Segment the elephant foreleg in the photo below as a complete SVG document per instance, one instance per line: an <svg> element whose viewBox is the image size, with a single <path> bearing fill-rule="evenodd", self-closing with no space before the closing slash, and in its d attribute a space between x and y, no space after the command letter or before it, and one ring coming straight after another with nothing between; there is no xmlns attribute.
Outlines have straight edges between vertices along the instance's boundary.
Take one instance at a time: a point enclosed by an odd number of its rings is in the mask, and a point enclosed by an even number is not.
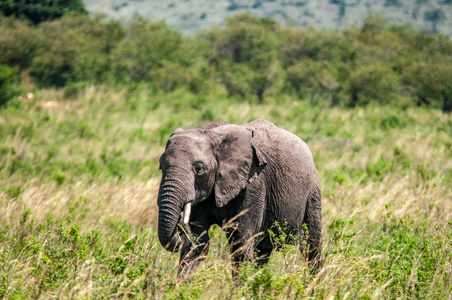
<svg viewBox="0 0 452 300"><path fill-rule="evenodd" d="M227 232L228 240L230 248L232 263L233 267L232 276L235 277L237 276L237 271L241 265L243 265L253 261L254 259L254 250L253 248L254 242L251 235L245 235L237 231Z"/></svg>
<svg viewBox="0 0 452 300"><path fill-rule="evenodd" d="M198 268L200 262L204 260L208 252L210 239L208 233L208 226L199 226L191 226L191 234L187 238L181 252L180 259L180 274L185 275L191 273Z"/></svg>

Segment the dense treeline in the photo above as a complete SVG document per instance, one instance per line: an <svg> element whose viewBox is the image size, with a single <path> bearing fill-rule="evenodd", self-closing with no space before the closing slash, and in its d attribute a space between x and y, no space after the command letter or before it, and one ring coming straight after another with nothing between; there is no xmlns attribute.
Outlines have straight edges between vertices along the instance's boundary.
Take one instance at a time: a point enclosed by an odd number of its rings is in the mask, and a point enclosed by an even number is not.
<svg viewBox="0 0 452 300"><path fill-rule="evenodd" d="M2 0L0 3L0 12L7 16L13 16L21 18L26 18L36 24L44 21L56 19L71 11L87 14L88 12L84 5L83 0L49 0L45 1L39 0Z"/></svg>
<svg viewBox="0 0 452 300"><path fill-rule="evenodd" d="M321 102L328 105L363 106L370 103L399 105L404 107L420 105L452 111L452 40L443 34L432 35L408 25L388 25L382 17L375 15L367 17L360 28L354 27L340 32L310 28L283 27L268 18L254 18L247 14L236 15L228 20L225 28L211 28L192 37L183 37L179 31L169 28L162 22L153 22L144 18L135 18L130 26L126 27L116 20L108 20L83 14L68 13L60 19L42 22L37 25L12 17L0 17L0 104L17 95L20 74L31 77L38 87L63 87L72 91L89 84L130 85L144 83L154 90L171 91L177 89L185 89L193 93L201 94L223 89L232 97L240 97L260 102L269 101L283 95L313 102Z"/></svg>

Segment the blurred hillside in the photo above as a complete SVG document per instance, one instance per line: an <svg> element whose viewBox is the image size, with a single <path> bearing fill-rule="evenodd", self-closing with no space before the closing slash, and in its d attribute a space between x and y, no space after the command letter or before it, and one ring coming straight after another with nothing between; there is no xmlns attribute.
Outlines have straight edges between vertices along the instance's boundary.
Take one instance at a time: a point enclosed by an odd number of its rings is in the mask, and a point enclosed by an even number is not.
<svg viewBox="0 0 452 300"><path fill-rule="evenodd" d="M452 34L452 0L315 0L221 0L217 1L207 0L172 0L168 1L146 0L85 0L86 7L92 13L100 13L128 23L132 16L138 15L146 17L152 20L165 20L170 27L180 29L186 34L192 34L198 30L218 25L223 26L226 18L240 12L250 12L253 16L273 18L283 25L307 26L312 25L319 28L325 28L341 30L354 24L370 13L383 12L390 24L400 24L409 22L420 28L424 28L433 32L440 31L447 34Z"/></svg>

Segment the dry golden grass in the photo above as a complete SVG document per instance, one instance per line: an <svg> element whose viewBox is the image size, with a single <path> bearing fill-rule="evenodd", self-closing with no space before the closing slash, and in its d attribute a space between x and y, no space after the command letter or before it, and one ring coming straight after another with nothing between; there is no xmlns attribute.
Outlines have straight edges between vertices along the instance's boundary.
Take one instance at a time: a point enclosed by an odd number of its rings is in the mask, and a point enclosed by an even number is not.
<svg viewBox="0 0 452 300"><path fill-rule="evenodd" d="M1 193L0 198L1 203L8 204L0 206L0 214L4 216L10 226L12 222L18 222L19 220L11 218L12 214L17 217L27 209L31 211L37 223L42 223L50 213L56 218L66 216L75 202L86 202L89 206L83 218L90 221L83 223L83 228L87 231L98 228L99 224L103 224L107 218L129 222L135 228L146 226L156 228L156 218L158 211L157 205L158 179L153 178L146 182L132 181L97 183L86 181L80 181L60 186L55 183L41 183L35 180L31 180L23 185L24 191L19 199L10 197L8 193Z"/></svg>

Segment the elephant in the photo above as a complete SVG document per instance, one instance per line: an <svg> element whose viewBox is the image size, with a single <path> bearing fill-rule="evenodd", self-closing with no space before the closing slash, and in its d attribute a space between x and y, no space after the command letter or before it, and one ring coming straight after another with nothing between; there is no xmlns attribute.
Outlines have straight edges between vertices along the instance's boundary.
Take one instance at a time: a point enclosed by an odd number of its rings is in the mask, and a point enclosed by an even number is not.
<svg viewBox="0 0 452 300"><path fill-rule="evenodd" d="M160 243L166 250L174 252L180 251L179 273L190 274L206 256L209 246L209 229L213 224L221 225L227 236L231 253L234 275L240 265L254 262L259 266L266 264L272 251L279 246L271 232L275 232L275 224L279 225L276 231L289 237L287 242L299 245L301 251L307 255L309 270L315 274L321 266L322 247L321 200L321 192L319 176L310 150L304 141L295 135L263 119L259 119L244 125L235 125L224 121L220 121L194 129L176 129L172 134L160 159L160 167L162 174L158 195L158 235Z"/></svg>

